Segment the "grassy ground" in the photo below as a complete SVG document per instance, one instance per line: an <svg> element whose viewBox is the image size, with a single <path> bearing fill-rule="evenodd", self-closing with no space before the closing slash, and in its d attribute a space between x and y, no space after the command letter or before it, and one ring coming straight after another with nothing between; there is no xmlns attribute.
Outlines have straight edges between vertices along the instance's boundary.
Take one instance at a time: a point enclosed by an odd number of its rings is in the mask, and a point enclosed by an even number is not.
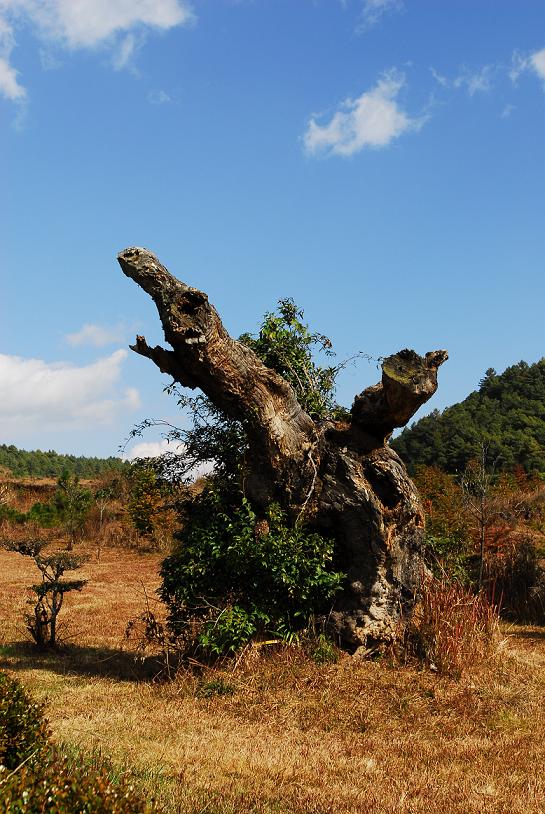
<svg viewBox="0 0 545 814"><path fill-rule="evenodd" d="M532 628L512 628L503 632L504 640L498 658L456 681L413 666L396 666L389 662L357 662L345 655L335 664L317 665L294 648L274 653L251 650L237 664L221 670L195 669L168 683L152 680L154 663L137 664L123 637L127 621L143 610L158 583L158 556L106 548L82 569L90 584L80 594L68 595L63 613L69 623L70 643L58 654L38 655L24 640L24 587L36 579L33 566L18 555L0 550L0 665L16 674L39 699L47 701L47 712L54 734L79 759L100 763L108 756L115 770L131 772L137 785L166 812L224 814L252 812L394 814L471 814L479 812L541 814L545 809L545 630Z"/></svg>

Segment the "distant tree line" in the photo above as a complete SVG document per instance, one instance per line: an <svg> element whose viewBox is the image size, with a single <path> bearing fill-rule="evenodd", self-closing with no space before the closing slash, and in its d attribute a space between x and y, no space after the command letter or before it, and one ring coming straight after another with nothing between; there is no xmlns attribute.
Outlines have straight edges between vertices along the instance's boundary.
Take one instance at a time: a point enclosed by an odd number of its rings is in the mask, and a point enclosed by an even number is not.
<svg viewBox="0 0 545 814"><path fill-rule="evenodd" d="M545 473L545 358L531 365L523 361L506 369L502 375L491 368L486 371L478 390L473 392L463 401L448 408L441 412L437 410L405 429L391 444L400 455L413 475L418 465L435 466L448 473L462 472L473 458L478 457L482 444L486 446L488 459L495 462L495 470L509 472L520 466L527 473Z"/></svg>
<svg viewBox="0 0 545 814"><path fill-rule="evenodd" d="M0 469L8 469L14 477L26 477L43 478L47 477L58 478L64 473L81 478L94 478L109 470L120 470L127 466L120 458L115 457L101 458L59 454L52 450L46 452L39 450L30 451L22 450L13 445L1 444L0 449Z"/></svg>

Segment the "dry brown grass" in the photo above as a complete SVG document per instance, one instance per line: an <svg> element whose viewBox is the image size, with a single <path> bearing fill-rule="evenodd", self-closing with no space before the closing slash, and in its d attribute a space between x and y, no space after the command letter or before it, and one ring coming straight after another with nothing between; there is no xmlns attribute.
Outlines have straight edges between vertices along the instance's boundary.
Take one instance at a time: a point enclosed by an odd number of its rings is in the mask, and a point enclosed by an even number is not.
<svg viewBox="0 0 545 814"><path fill-rule="evenodd" d="M267 654L263 649L249 650L236 666L181 673L174 682L163 684L143 679L133 662L118 652L127 620L144 608L144 586L151 597L157 582L158 556L108 549L82 569L90 582L81 594L66 598L76 643L57 655L38 655L30 648L12 644L22 638L14 621L23 605L22 588L33 579L32 566L16 555L0 551L0 642L4 642L2 665L18 674L29 688L48 703L48 715L56 737L93 755L110 755L117 765L135 767L137 781L167 812L229 814L252 812L418 814L432 810L437 814L541 814L545 809L545 709L545 631L532 628L513 628L506 632L501 655L463 673L459 680L435 674L417 664L397 666L390 661L362 662L342 654L337 664L318 666L294 648ZM214 695L222 687L232 693Z"/></svg>

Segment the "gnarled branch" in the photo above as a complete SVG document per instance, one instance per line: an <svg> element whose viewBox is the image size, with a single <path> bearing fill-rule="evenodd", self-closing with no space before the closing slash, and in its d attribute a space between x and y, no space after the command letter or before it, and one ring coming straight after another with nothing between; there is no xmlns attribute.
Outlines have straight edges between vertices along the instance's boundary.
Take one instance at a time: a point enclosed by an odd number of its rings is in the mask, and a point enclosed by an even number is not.
<svg viewBox="0 0 545 814"><path fill-rule="evenodd" d="M437 369L448 357L447 351L441 350L426 353L425 357L421 357L412 350L406 349L384 359L382 366L382 382L366 389L360 395L356 396L351 411L352 423L360 427L369 433L384 440L390 435L394 428L404 426L421 406L434 394L437 388Z"/></svg>

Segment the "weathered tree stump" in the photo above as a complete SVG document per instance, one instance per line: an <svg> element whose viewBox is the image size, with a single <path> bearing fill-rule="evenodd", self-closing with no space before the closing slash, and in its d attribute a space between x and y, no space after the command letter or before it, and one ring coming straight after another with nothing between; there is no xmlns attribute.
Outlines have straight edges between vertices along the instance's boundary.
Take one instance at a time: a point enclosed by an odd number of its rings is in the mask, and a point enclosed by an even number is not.
<svg viewBox="0 0 545 814"><path fill-rule="evenodd" d="M329 622L343 644L355 648L392 640L399 619L412 610L424 572L422 553L424 518L419 496L399 456L387 444L393 428L404 426L437 389L437 369L448 357L446 350L431 352L422 357L411 350L403 350L382 361L382 381L355 397L349 421L314 421L300 406L292 388L279 374L264 365L252 350L229 336L206 294L175 279L151 252L142 248L128 248L117 256L123 272L148 293L155 302L170 349L149 346L140 335L131 349L150 360L184 387L200 388L220 410L244 423L250 446L245 492L255 506L263 508L277 500L294 522L303 516L310 526L335 538L338 566L348 574L347 586L336 602Z"/></svg>

